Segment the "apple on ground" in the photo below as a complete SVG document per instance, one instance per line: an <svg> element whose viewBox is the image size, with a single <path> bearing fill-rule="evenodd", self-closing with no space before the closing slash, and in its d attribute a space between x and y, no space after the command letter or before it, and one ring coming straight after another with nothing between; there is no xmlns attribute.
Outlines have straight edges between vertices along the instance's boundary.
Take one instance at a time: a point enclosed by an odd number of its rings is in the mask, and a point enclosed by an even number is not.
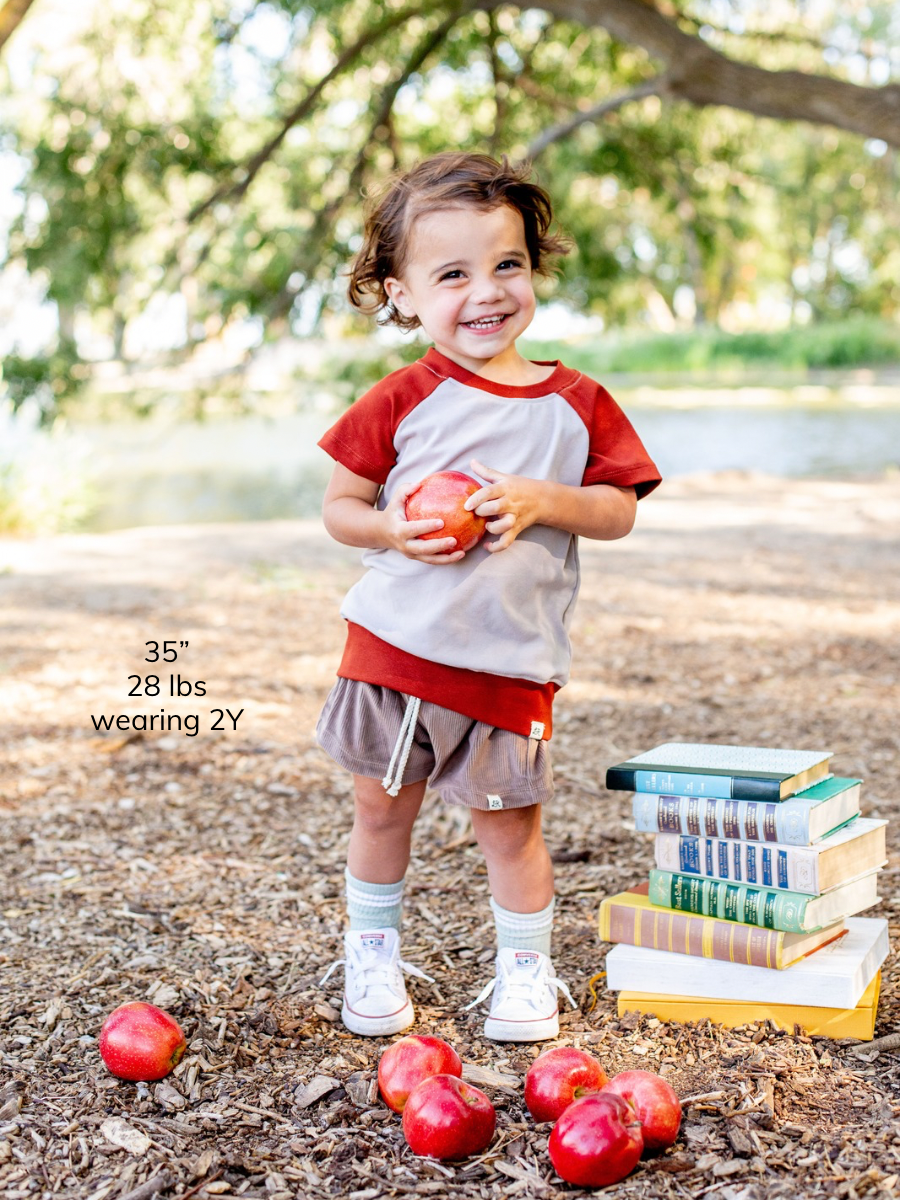
<svg viewBox="0 0 900 1200"><path fill-rule="evenodd" d="M618 1182L629 1174L639 1161L644 1146L640 1123L632 1109L622 1098L605 1091L584 1095L571 1103L564 1111L553 1128L548 1146L551 1162L558 1175L568 1183L590 1188L601 1187Z"/></svg>
<svg viewBox="0 0 900 1200"><path fill-rule="evenodd" d="M677 1138L682 1114L680 1102L673 1088L660 1076L647 1070L630 1070L616 1074L603 1090L603 1094L613 1093L625 1100L633 1110L641 1123L645 1148L651 1150L661 1149L673 1145Z"/></svg>
<svg viewBox="0 0 900 1200"><path fill-rule="evenodd" d="M452 537L456 538L458 550L469 551L484 537L487 520L464 508L465 501L483 486L472 477L457 471L442 471L427 476L407 498L404 505L407 522L439 517L445 523L441 529L418 535L425 540Z"/></svg>
<svg viewBox="0 0 900 1200"><path fill-rule="evenodd" d="M496 1113L491 1101L484 1093L454 1075L438 1074L425 1079L413 1089L403 1110L402 1126L407 1142L414 1154L442 1159L460 1159L482 1152L492 1140L496 1124Z"/></svg>
<svg viewBox="0 0 900 1200"><path fill-rule="evenodd" d="M403 1112L409 1096L415 1086L430 1076L442 1074L460 1077L462 1073L462 1062L451 1045L439 1037L428 1035L407 1035L392 1044L381 1056L378 1067L378 1083L380 1092L386 1104L395 1112Z"/></svg>
<svg viewBox="0 0 900 1200"><path fill-rule="evenodd" d="M99 1049L102 1059L111 1073L124 1080L149 1082L164 1078L179 1062L187 1045L184 1035L175 1019L165 1011L147 1002L133 1001L121 1005L108 1015L103 1023L99 1039Z"/></svg>
<svg viewBox="0 0 900 1200"><path fill-rule="evenodd" d="M568 1105L582 1095L602 1089L610 1081L606 1071L594 1056L576 1047L556 1047L543 1052L529 1067L524 1080L524 1096L527 1107L535 1121L556 1121Z"/></svg>

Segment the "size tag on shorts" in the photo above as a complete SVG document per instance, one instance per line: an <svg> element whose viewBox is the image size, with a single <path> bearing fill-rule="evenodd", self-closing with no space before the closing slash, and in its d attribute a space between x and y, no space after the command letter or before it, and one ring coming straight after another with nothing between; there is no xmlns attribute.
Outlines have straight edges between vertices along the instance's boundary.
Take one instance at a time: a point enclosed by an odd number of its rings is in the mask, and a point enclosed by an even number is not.
<svg viewBox="0 0 900 1200"><path fill-rule="evenodd" d="M545 731L545 725L543 722L533 721L531 724L531 729L529 737L533 739L542 739Z"/></svg>
<svg viewBox="0 0 900 1200"><path fill-rule="evenodd" d="M501 796L494 794L488 794L487 797L489 810L503 809L503 802Z"/></svg>

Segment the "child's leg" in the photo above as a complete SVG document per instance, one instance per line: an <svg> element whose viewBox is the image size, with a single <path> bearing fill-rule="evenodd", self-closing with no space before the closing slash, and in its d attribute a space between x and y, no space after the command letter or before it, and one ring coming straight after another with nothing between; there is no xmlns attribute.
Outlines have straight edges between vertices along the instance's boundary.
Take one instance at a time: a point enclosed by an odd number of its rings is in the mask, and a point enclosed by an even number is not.
<svg viewBox="0 0 900 1200"><path fill-rule="evenodd" d="M534 913L546 907L553 898L553 868L541 829L541 804L526 807L492 811L470 809L473 829L486 861L491 893L496 903L506 909L522 913Z"/></svg>
<svg viewBox="0 0 900 1200"><path fill-rule="evenodd" d="M426 785L424 780L402 787L396 797L388 796L380 780L354 775L355 815L350 840L346 886L349 927L345 937L345 986L342 1016L345 1026L357 1035L382 1036L400 1032L412 1023L415 1013L406 993L402 970L422 974L400 961L399 932L404 878L409 859L412 828L420 808Z"/></svg>
<svg viewBox="0 0 900 1200"><path fill-rule="evenodd" d="M500 1041L540 1041L558 1035L557 988L569 992L553 975L550 957L553 911L553 867L541 832L541 805L522 808L490 811L471 809L474 830L486 860L492 897L491 902L497 930L498 951L495 980L482 995L493 989L490 1015L485 1024L485 1036Z"/></svg>
<svg viewBox="0 0 900 1200"><path fill-rule="evenodd" d="M403 786L396 797L388 796L381 782L372 778L354 775L355 815L350 838L347 865L353 878L375 884L392 884L402 880L408 867L412 829L423 800L426 784L424 780Z"/></svg>
<svg viewBox="0 0 900 1200"><path fill-rule="evenodd" d="M553 913L553 868L541 830L541 805L502 811L471 810L474 831L487 863L492 909L496 925L498 950L504 948L537 950L550 956Z"/></svg>

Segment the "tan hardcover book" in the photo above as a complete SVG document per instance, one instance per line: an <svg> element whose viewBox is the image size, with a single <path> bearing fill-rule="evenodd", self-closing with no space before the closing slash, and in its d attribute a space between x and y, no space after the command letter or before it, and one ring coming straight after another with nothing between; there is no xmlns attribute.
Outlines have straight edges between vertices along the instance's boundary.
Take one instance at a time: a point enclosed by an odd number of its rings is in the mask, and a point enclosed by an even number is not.
<svg viewBox="0 0 900 1200"><path fill-rule="evenodd" d="M635 888L606 899L600 904L599 921L600 941L626 944L730 962L781 969L811 953L840 935L845 927L843 920L811 933L795 934L659 907L650 903L646 882Z"/></svg>

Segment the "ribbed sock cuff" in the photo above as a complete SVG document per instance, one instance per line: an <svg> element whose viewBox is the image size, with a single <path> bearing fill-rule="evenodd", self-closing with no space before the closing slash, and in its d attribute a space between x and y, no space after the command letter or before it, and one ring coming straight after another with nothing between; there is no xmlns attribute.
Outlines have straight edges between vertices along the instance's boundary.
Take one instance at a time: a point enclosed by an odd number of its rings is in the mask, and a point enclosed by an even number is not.
<svg viewBox="0 0 900 1200"><path fill-rule="evenodd" d="M347 868L345 876L347 912L350 930L363 930L388 927L400 930L404 879L390 884L374 884L354 878Z"/></svg>
<svg viewBox="0 0 900 1200"><path fill-rule="evenodd" d="M496 925L498 950L503 948L536 950L549 956L551 951L551 942L555 899L551 899L547 907L537 912L529 913L519 913L504 909L491 896L490 903Z"/></svg>

